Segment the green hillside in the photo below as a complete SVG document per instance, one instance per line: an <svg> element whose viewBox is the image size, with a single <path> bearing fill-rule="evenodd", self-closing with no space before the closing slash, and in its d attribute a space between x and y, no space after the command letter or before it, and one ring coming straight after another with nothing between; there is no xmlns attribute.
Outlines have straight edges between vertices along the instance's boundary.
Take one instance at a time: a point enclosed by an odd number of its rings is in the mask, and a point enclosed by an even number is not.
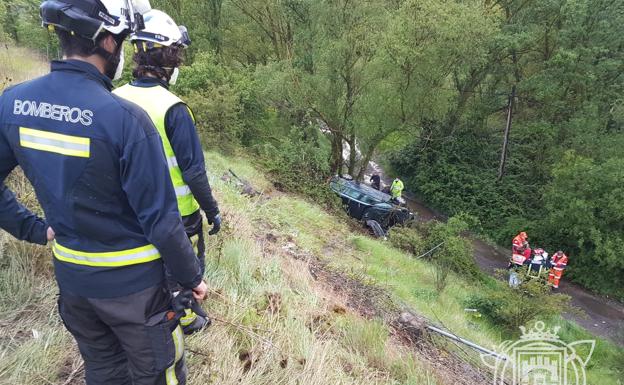
<svg viewBox="0 0 624 385"><path fill-rule="evenodd" d="M598 341L587 369L588 385L623 385L624 349L562 317L579 320L584 315L569 306L570 298L529 282L518 291L478 270L467 233L478 234L506 246L516 231L527 230L539 245L570 250L571 264L564 280L572 279L597 292L623 299L622 206L623 81L624 3L599 0L496 1L388 0L381 1L271 0L153 0L151 5L162 8L188 27L193 40L174 91L187 101L196 116L211 183L223 215L224 227L217 236L208 237L206 279L211 291L204 305L214 322L205 332L186 338L190 384L272 385L423 384L455 385L492 384L491 373L482 363L478 352L428 331L424 325L435 325L491 350L520 336L520 328L541 319L567 343L585 339ZM81 385L84 370L75 343L58 317L50 248L21 244L0 230L0 385ZM375 239L342 211L339 200L327 187L328 178L340 172L362 178L372 158L406 181L407 188L450 217L447 223L433 222L392 230L388 240ZM57 57L56 39L39 25L37 0L0 1L0 90L48 71L43 57ZM24 205L38 212L36 196L18 169L6 181ZM514 108L509 157L500 179L498 173L506 114L513 99ZM132 50L127 46L125 78L116 85L129 81ZM416 258L442 241L446 246L431 256ZM612 340L624 340L624 326ZM249 184L245 189L229 169Z"/></svg>
<svg viewBox="0 0 624 385"><path fill-rule="evenodd" d="M602 294L624 300L624 258L619 246L622 242L622 146L624 142L624 70L624 2L595 0L499 1L388 0L378 1L152 0L152 4L188 27L193 43L186 52L186 68L175 91L190 102L202 123L206 143L228 151L240 145L269 159L285 175L281 183L288 188L309 189L331 174L345 172L361 179L372 157L390 165L423 200L448 215L466 212L480 219L480 231L506 248L515 234L526 229L534 243L551 251L563 248L571 258L566 277ZM55 37L39 27L38 0L8 0L0 3L0 36L54 58L58 53ZM504 158L503 140L509 114L510 130ZM126 61L130 67L132 50L128 46ZM318 125L325 127L325 134L318 134Z"/></svg>
<svg viewBox="0 0 624 385"><path fill-rule="evenodd" d="M416 260L385 242L371 239L349 220L326 210L302 197L277 191L261 172L243 156L225 156L209 151L207 161L216 195L221 204L226 226L219 236L209 238L206 277L212 291L205 306L213 317L214 325L206 332L187 338L191 384L217 383L222 384L413 384L490 383L486 376L479 378L478 371L465 369L480 366L478 355L464 347L458 347L432 335L414 343L407 341L396 323L399 313L408 309L433 323L487 347L494 347L512 334L464 310L466 301L472 293L485 290L484 284L472 283L452 273L443 291L438 292L434 265ZM3 256L0 263L0 341L0 384L63 384L70 376L76 385L81 375L80 360L71 337L62 326L56 313L55 300L57 290L52 277L50 252L47 248L31 246L11 240L3 233L0 250ZM619 384L624 353L605 341L600 340L589 371L590 385ZM230 168L262 194L251 197L242 195L234 182L220 179ZM569 341L590 336L579 328L555 316L548 326L562 325L562 338ZM28 187L16 176L11 182L28 202Z"/></svg>

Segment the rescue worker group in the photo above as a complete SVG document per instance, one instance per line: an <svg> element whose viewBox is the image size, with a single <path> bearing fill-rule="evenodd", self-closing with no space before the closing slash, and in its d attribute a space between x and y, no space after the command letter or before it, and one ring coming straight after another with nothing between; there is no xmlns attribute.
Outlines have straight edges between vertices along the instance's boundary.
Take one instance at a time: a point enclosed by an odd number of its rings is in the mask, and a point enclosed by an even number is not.
<svg viewBox="0 0 624 385"><path fill-rule="evenodd" d="M522 272L524 276L529 278L544 279L548 285L554 289L558 289L563 273L567 266L568 262L568 258L564 252L560 250L550 257L548 253L542 248L536 248L532 249L528 241L528 236L526 232L521 232L512 240L512 256L509 265L510 275L508 284L512 287L517 287L521 282Z"/></svg>

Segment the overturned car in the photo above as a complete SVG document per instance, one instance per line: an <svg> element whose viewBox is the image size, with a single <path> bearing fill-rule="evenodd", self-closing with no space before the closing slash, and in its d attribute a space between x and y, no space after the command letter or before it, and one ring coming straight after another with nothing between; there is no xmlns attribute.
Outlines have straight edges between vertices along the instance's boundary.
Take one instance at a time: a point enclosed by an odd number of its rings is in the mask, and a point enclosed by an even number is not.
<svg viewBox="0 0 624 385"><path fill-rule="evenodd" d="M385 237L389 229L393 226L407 222L415 219L415 215L398 202L392 200L390 195L375 189L368 185L338 176L334 176L330 182L330 188L341 197L342 202L345 209L350 216L365 223L373 232L378 237Z"/></svg>

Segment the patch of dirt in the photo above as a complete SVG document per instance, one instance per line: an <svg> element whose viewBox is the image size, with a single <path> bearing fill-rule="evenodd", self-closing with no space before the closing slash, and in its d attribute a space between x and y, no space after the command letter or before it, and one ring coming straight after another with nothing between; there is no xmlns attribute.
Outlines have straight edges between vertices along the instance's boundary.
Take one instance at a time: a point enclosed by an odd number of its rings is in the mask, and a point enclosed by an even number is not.
<svg viewBox="0 0 624 385"><path fill-rule="evenodd" d="M58 377L61 385L85 385L84 372L84 364L81 358L80 359L77 355L67 356L58 371Z"/></svg>
<svg viewBox="0 0 624 385"><path fill-rule="evenodd" d="M274 188L278 191L281 192L286 192L286 186L284 186L281 182L275 181L273 183Z"/></svg>
<svg viewBox="0 0 624 385"><path fill-rule="evenodd" d="M252 352L245 350L239 352L238 357L241 362L243 366L243 369L245 373L249 371L252 367L255 362L257 362L257 359L254 360L252 353Z"/></svg>
<svg viewBox="0 0 624 385"><path fill-rule="evenodd" d="M270 233L267 233L265 237L265 238L268 242L273 243L277 242L278 238L274 234Z"/></svg>
<svg viewBox="0 0 624 385"><path fill-rule="evenodd" d="M282 298L280 294L278 293L267 293L266 295L268 304L267 309L268 312L272 314L277 314L279 313L282 306Z"/></svg>

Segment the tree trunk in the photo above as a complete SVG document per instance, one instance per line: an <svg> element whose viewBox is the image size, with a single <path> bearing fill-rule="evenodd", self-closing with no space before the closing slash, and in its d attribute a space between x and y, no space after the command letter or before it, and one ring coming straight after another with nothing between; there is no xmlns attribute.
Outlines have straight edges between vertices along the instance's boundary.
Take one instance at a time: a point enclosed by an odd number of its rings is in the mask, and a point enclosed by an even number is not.
<svg viewBox="0 0 624 385"><path fill-rule="evenodd" d="M18 7L15 5L7 4L6 9L6 14L4 28L5 31L9 36L16 44L20 43L18 31L17 22L19 15L16 9L14 9Z"/></svg>
<svg viewBox="0 0 624 385"><path fill-rule="evenodd" d="M456 104L449 115L447 122L447 132L451 132L458 123L467 105L468 101L472 98L474 90L478 87L485 78L487 71L483 69L473 69L470 74L469 78L461 85L457 84L459 93Z"/></svg>
<svg viewBox="0 0 624 385"><path fill-rule="evenodd" d="M509 98L508 111L507 121L504 134L504 138L502 150L501 155L501 159L499 167L499 171L497 181L501 181L503 177L508 153L509 136L512 122L514 101L515 98L516 88L515 84L512 88L511 94Z"/></svg>
<svg viewBox="0 0 624 385"><path fill-rule="evenodd" d="M220 57L222 49L221 32L221 18L222 0L210 0L209 4L210 10L210 27L211 31L210 42L213 49L217 57Z"/></svg>
<svg viewBox="0 0 624 385"><path fill-rule="evenodd" d="M336 174L340 175L342 172L343 162L342 155L343 147L342 142L343 140L342 135L335 133L332 136L332 152L330 161L331 165L331 170L332 174Z"/></svg>
<svg viewBox="0 0 624 385"><path fill-rule="evenodd" d="M372 143L368 148L362 160L358 174L356 178L357 181L362 181L362 180L370 162L374 153L376 146Z"/></svg>
<svg viewBox="0 0 624 385"><path fill-rule="evenodd" d="M349 138L348 142L350 147L349 160L348 169L348 173L349 175L354 176L355 169L357 164L357 144L356 137L354 132L352 132Z"/></svg>

